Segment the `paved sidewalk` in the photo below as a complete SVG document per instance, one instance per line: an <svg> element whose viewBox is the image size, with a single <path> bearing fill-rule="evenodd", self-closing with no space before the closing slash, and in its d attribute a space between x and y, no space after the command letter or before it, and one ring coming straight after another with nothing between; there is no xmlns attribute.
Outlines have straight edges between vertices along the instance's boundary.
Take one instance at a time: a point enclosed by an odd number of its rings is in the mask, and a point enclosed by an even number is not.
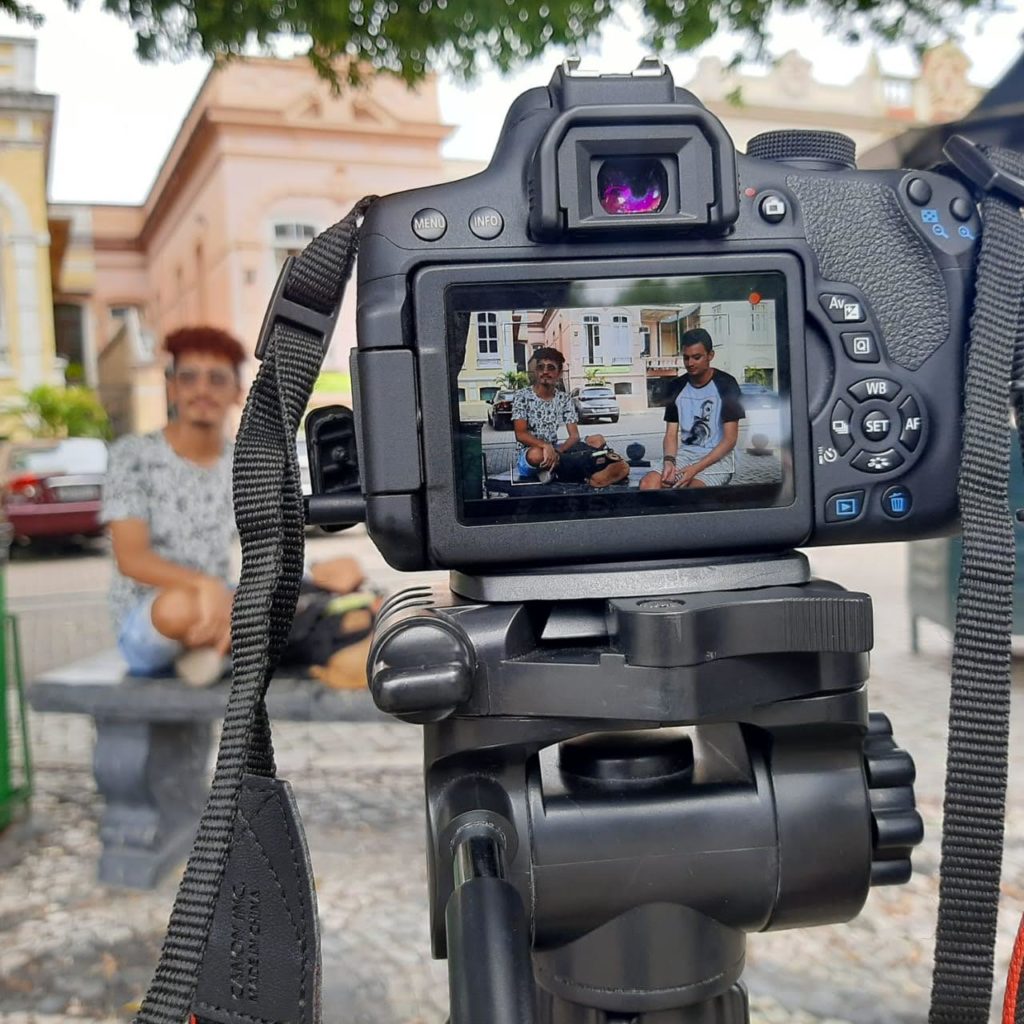
<svg viewBox="0 0 1024 1024"><path fill-rule="evenodd" d="M308 832L317 885L323 935L324 1024L442 1024L446 1015L446 966L428 959L419 729L401 723L312 725L284 722L274 732L280 774L292 783ZM872 707L890 714L898 742L912 752L918 767L918 800L928 837L915 856L913 880L905 887L873 890L863 914L851 924L750 937L746 979L752 996L752 1019L767 1022L905 1024L926 1019L935 911L950 639L935 627L922 626L922 655L910 656L905 605L905 550L900 544L812 552L816 574L873 594L878 642L873 658ZM78 716L33 716L38 788L32 820L0 836L0 1024L128 1021L149 980L176 886L174 878L152 893L127 892L95 883L98 805L91 778L91 726ZM66 565L12 566L9 591L24 620L37 616L26 655L40 665L62 654L61 644L104 646L95 581L109 571L101 557ZM1017 922L1024 911L1024 687L1019 680L1014 693L1013 757L998 971L1003 976ZM386 584L413 582L385 567L361 532L311 544L312 557L354 552ZM78 595L48 616L40 612L61 590ZM60 630L47 632L46 622L60 618Z"/></svg>

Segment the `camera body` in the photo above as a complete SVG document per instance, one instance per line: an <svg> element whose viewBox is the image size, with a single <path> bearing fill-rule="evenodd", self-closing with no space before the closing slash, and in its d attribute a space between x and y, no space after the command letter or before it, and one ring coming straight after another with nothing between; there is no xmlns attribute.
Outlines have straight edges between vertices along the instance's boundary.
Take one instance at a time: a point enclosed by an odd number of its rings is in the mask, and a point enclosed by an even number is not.
<svg viewBox="0 0 1024 1024"><path fill-rule="evenodd" d="M633 75L589 76L563 66L548 86L523 93L509 110L491 165L472 178L386 197L373 205L363 224L358 269L358 345L352 357L361 481L369 533L391 565L406 570L440 567L483 573L573 564L609 565L698 556L773 552L804 545L901 540L947 533L956 523L963 371L979 222L971 195L955 179L920 171L856 171L851 140L826 132L767 133L738 155L722 124L657 63L645 62ZM602 411L610 421L593 444L632 453L628 477L606 487L546 480L525 460L529 444L501 429L514 414L536 382L534 355L555 348L565 359L558 401L564 423ZM694 327L714 339L715 381L699 433L700 405L687 423L680 395ZM680 452L719 453L733 423L733 447L707 466L707 486L646 488L674 437Z"/></svg>

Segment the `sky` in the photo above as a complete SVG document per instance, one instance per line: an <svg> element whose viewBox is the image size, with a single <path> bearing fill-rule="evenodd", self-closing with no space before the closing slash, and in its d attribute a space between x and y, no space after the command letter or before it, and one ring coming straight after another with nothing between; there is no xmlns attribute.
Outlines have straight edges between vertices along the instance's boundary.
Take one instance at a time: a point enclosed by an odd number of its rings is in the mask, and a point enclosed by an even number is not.
<svg viewBox="0 0 1024 1024"><path fill-rule="evenodd" d="M100 9L98 0L84 0L79 12L70 12L61 0L36 0L34 5L47 19L38 31L0 15L0 34L37 38L37 89L57 96L57 115L49 197L57 202L142 203L206 73L207 61L194 59L178 63L142 64L134 57L134 37L129 27ZM546 84L565 51L554 50L507 80L489 72L469 88L442 77L439 87L442 119L457 128L443 150L448 157L488 160L503 118L494 116L526 88ZM776 56L795 48L812 61L814 75L819 81L840 84L861 73L871 53L868 45L852 46L829 39L820 22L802 13L775 17L770 24L771 46ZM993 84L1024 46L1024 0L1008 0L1005 13L963 19L960 42L973 62L970 78L982 87ZM629 71L646 52L637 42L639 21L633 9L625 2L596 45L583 53L588 64L605 71ZM891 74L914 74L916 62L906 46L878 49L882 69ZM696 54L730 58L737 49L736 38L717 37ZM696 56L670 61L677 83L684 83L694 72Z"/></svg>

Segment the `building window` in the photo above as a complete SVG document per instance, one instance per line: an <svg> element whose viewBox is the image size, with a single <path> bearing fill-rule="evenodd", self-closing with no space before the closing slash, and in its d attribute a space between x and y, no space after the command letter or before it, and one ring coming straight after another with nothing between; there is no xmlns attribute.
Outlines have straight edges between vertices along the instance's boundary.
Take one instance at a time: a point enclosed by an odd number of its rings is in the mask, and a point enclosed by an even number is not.
<svg viewBox="0 0 1024 1024"><path fill-rule="evenodd" d="M497 314L492 312L485 312L476 314L477 325L477 332L478 352L483 356L491 355L496 356L498 352L498 337Z"/></svg>
<svg viewBox="0 0 1024 1024"><path fill-rule="evenodd" d="M480 399L487 402L492 402L497 394L499 389L496 387L480 387Z"/></svg>
<svg viewBox="0 0 1024 1024"><path fill-rule="evenodd" d="M614 385L614 390L616 395L629 396L633 394L632 383L630 382L616 382Z"/></svg>
<svg viewBox="0 0 1024 1024"><path fill-rule="evenodd" d="M275 268L279 271L288 257L299 255L316 235L316 230L313 225L301 223L288 222L274 224L274 238L273 242L275 263Z"/></svg>
<svg viewBox="0 0 1024 1024"><path fill-rule="evenodd" d="M603 362L600 353L600 324L598 315L583 315L583 323L587 339L587 363L592 364Z"/></svg>
<svg viewBox="0 0 1024 1024"><path fill-rule="evenodd" d="M57 356L65 362L65 379L70 383L82 383L84 379L85 348L84 311L80 305L69 303L59 303L54 305L55 346Z"/></svg>
<svg viewBox="0 0 1024 1024"><path fill-rule="evenodd" d="M641 347L641 355L646 357L651 355L650 343L651 339L651 331L649 327L645 326L641 326L639 330L640 331Z"/></svg>
<svg viewBox="0 0 1024 1024"><path fill-rule="evenodd" d="M467 399L467 393L465 388L458 388L457 391L458 398L456 399L460 402L465 402Z"/></svg>

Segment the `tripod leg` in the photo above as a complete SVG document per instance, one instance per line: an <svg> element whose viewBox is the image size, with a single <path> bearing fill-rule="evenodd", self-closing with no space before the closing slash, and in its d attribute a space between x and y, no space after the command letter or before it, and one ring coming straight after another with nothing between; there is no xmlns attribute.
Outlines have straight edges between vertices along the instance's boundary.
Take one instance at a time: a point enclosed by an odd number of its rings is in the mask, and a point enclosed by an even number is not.
<svg viewBox="0 0 1024 1024"><path fill-rule="evenodd" d="M495 835L477 833L464 838L456 845L454 868L455 888L447 904L445 916L448 951L451 1024L536 1024L535 995L530 950L530 935L522 902L516 890L505 878L502 847Z"/></svg>

